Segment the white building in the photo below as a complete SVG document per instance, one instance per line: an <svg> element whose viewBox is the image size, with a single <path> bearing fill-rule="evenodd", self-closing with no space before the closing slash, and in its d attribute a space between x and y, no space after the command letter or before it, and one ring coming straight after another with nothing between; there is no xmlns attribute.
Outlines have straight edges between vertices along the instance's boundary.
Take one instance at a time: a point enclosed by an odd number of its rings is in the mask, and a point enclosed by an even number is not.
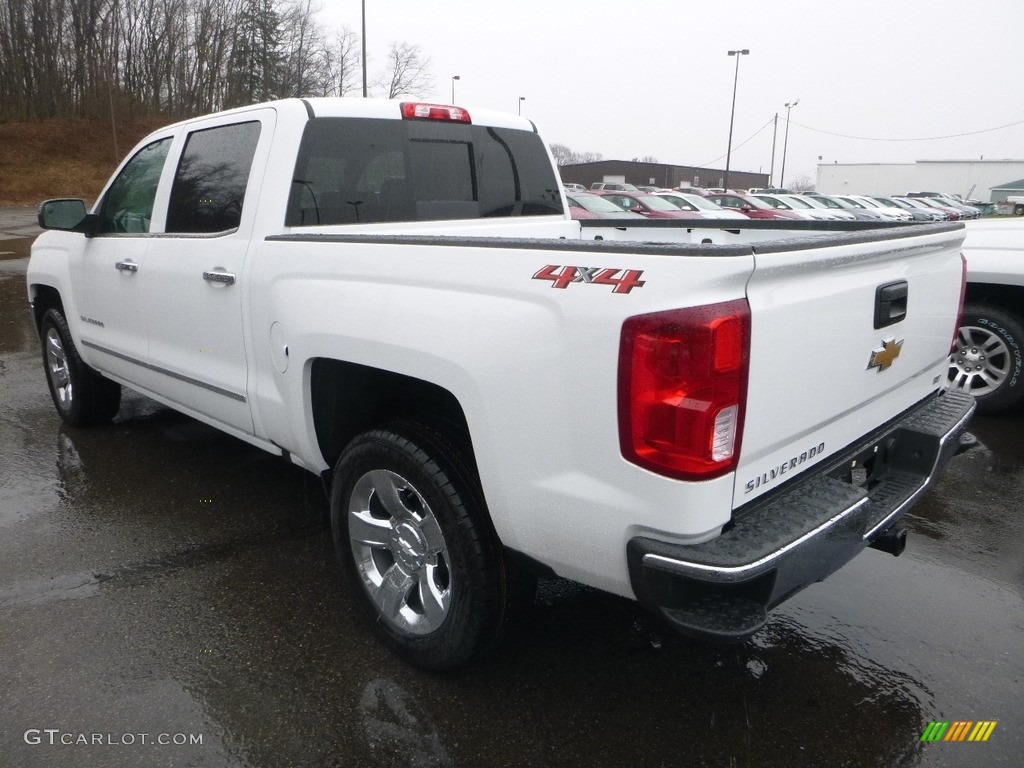
<svg viewBox="0 0 1024 768"><path fill-rule="evenodd" d="M1024 160L921 160L913 163L899 164L823 164L818 166L816 191L825 194L854 194L883 195L904 194L911 191L928 191L949 193L986 202L1004 200L1007 192L999 190L1015 180L1024 179Z"/></svg>

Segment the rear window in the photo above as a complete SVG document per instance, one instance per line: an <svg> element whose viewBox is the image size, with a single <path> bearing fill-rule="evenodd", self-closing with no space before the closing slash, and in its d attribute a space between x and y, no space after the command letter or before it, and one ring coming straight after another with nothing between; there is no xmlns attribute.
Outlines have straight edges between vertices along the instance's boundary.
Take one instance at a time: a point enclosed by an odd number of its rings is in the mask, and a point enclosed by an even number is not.
<svg viewBox="0 0 1024 768"><path fill-rule="evenodd" d="M559 186L539 135L525 131L448 123L350 118L315 118L306 124L293 178L285 225L304 226L563 214Z"/></svg>

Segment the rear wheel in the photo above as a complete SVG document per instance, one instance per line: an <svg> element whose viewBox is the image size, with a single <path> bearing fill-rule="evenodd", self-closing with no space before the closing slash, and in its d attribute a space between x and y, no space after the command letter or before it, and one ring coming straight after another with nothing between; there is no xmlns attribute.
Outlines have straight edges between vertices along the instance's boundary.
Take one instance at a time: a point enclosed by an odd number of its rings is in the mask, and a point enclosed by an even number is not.
<svg viewBox="0 0 1024 768"><path fill-rule="evenodd" d="M1024 394L1024 376L1022 372L1022 344L1024 340L1024 322L999 307L980 303L966 305L955 348L950 358L949 379L951 385L971 394L977 399L979 413L990 413L1010 408L1020 402Z"/></svg>
<svg viewBox="0 0 1024 768"><path fill-rule="evenodd" d="M62 313L57 309L48 309L43 317L40 328L43 351L43 361L49 389L55 406L62 419L71 426L82 427L110 421L116 414L120 407L121 387L117 383L105 378L85 364L80 357Z"/></svg>
<svg viewBox="0 0 1024 768"><path fill-rule="evenodd" d="M403 422L361 434L349 444L335 467L331 498L331 520L336 552L357 599L373 620L374 629L387 645L412 664L434 670L455 669L477 656L497 638L509 603L510 568L488 520L476 477L458 448L440 432L418 424Z"/></svg>
<svg viewBox="0 0 1024 768"><path fill-rule="evenodd" d="M1014 214L1019 216L1024 214L1024 204L1016 204L1014 207Z"/></svg>

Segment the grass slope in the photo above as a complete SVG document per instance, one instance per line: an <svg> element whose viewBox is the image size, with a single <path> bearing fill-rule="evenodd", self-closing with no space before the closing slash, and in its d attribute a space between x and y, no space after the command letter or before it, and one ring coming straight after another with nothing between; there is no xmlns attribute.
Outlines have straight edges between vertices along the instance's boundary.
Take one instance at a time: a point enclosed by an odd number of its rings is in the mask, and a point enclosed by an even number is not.
<svg viewBox="0 0 1024 768"><path fill-rule="evenodd" d="M40 121L0 123L0 205L9 206L21 205L34 206L44 199L62 197L83 198L91 205L122 158L143 137L157 128L175 121L161 116L152 116L117 123L117 150L121 156L116 155L110 122L84 119L49 119Z"/></svg>

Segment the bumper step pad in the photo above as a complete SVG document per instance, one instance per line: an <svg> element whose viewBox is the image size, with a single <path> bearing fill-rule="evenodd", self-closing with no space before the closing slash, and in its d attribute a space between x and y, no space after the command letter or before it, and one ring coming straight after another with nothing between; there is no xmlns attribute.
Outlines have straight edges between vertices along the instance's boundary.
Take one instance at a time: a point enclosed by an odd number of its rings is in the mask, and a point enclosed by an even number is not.
<svg viewBox="0 0 1024 768"><path fill-rule="evenodd" d="M716 640L722 642L740 642L763 627L767 621L767 608L753 600L722 595L708 595L691 600L680 608L661 608L660 613L678 633L706 640L709 633L714 635Z"/></svg>

